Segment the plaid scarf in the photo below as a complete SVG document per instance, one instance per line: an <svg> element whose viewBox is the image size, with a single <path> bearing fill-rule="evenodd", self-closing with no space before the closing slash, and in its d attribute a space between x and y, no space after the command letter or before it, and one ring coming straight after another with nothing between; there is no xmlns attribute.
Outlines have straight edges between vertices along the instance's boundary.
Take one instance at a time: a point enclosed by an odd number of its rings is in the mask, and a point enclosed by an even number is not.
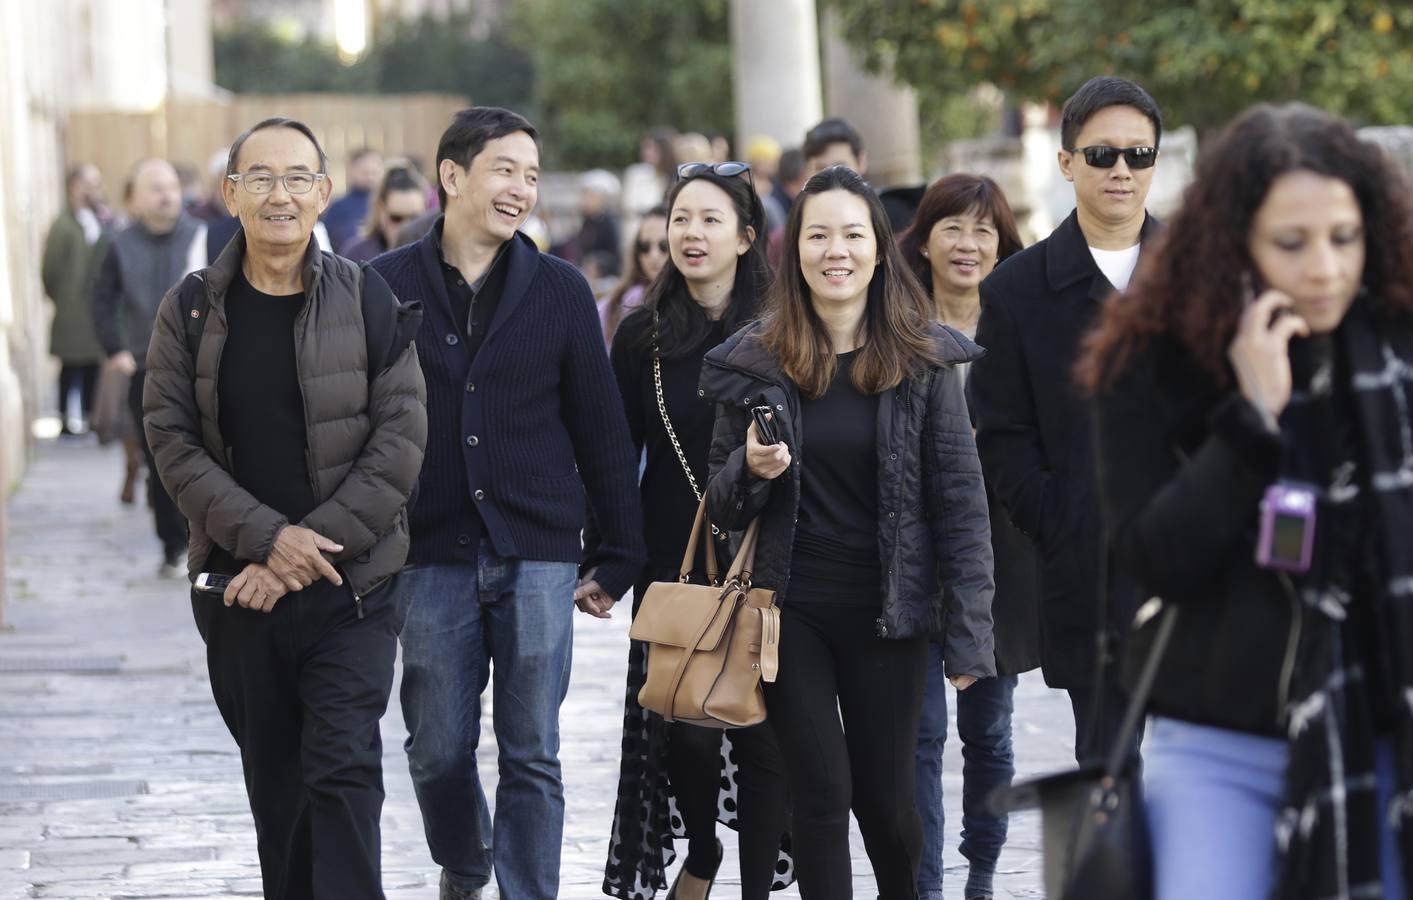
<svg viewBox="0 0 1413 900"><path fill-rule="evenodd" d="M1297 390L1281 423L1287 445L1285 475L1320 487L1315 556L1310 571L1292 583L1303 603L1301 636L1288 711L1290 759L1277 833L1280 858L1276 900L1350 900L1382 897L1379 858L1380 821L1395 829L1406 879L1413 875L1413 327L1376 322L1362 297L1333 336L1291 347ZM1382 732L1394 740L1398 779L1392 803L1380 809L1375 774L1375 745Z"/></svg>

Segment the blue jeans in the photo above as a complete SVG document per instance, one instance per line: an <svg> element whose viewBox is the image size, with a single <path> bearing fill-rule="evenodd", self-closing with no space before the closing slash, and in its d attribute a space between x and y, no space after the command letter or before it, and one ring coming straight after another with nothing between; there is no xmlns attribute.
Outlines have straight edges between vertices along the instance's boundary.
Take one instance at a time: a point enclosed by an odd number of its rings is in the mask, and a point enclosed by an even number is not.
<svg viewBox="0 0 1413 900"><path fill-rule="evenodd" d="M484 541L476 564L433 564L405 568L398 581L403 657L402 705L409 733L405 746L431 854L457 888L476 889L488 883L493 866L501 897L552 899L558 892L564 808L559 749L559 711L569 685L576 572L575 564L499 558ZM493 826L477 771L476 750L480 740L481 696L494 665L494 725L500 773Z"/></svg>
<svg viewBox="0 0 1413 900"><path fill-rule="evenodd" d="M1154 851L1156 900L1184 900L1195 897L1267 897L1274 884L1277 860L1275 824L1281 806L1288 755L1288 742L1179 720L1154 717L1145 751L1145 791ZM1384 818L1380 833L1384 898L1405 897L1394 834ZM1379 810L1386 809L1394 790L1392 742L1380 741L1376 747Z"/></svg>
<svg viewBox="0 0 1413 900"><path fill-rule="evenodd" d="M963 811L961 852L971 865L967 896L990 894L990 881L1007 835L1008 817L993 815L987 807L987 796L999 785L1010 785L1015 770L1012 737L1013 694L1019 680L1013 675L980 680L957 694L957 728L963 743ZM943 751L948 727L947 700L948 683L944 675L942 647L935 642L929 644L927 677L916 757L916 798L923 826L923 848L917 887L921 897L940 896L943 880L943 838L945 822L942 786Z"/></svg>

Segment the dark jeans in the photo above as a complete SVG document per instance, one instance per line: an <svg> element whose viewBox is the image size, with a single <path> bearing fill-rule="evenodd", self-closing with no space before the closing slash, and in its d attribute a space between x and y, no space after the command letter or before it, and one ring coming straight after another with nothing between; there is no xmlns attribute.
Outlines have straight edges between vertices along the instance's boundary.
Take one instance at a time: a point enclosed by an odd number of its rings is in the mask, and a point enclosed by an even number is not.
<svg viewBox="0 0 1413 900"><path fill-rule="evenodd" d="M188 536L188 527L185 519L161 481L144 429L142 402L146 370L139 370L132 378L130 384L129 405L142 451L148 466L147 490L149 505L153 512L157 534L163 546L164 556L170 562L187 550Z"/></svg>
<svg viewBox="0 0 1413 900"><path fill-rule="evenodd" d="M98 364L77 364L63 363L59 378L59 415L64 433L72 433L69 424L69 397L76 388L79 394L79 406L78 417L85 425L89 422L95 399L99 369Z"/></svg>
<svg viewBox="0 0 1413 900"><path fill-rule="evenodd" d="M961 852L976 873L965 896L976 896L989 884L1007 835L1008 817L991 813L986 800L996 787L1010 784L1015 773L1012 740L1013 694L1018 681L1015 675L981 679L964 691L957 692L956 728L962 741L963 768ZM947 696L949 685L944 674L942 646L934 642L929 643L927 681L917 748L917 803L923 826L923 853L917 882L920 895L941 894L943 880L942 856L945 824L942 784L943 753L948 727Z"/></svg>
<svg viewBox="0 0 1413 900"><path fill-rule="evenodd" d="M363 600L364 618L359 620L349 589L321 581L303 591L284 596L269 614L223 604L219 596L192 592L194 619L206 644L211 687L220 712L240 748L246 786L257 831L264 895L268 900L381 900L380 816L384 797L379 723L390 697L397 645L392 594L386 587Z"/></svg>
<svg viewBox="0 0 1413 900"><path fill-rule="evenodd" d="M785 759L792 804L792 847L802 899L853 897L849 837L849 811L857 818L882 900L914 899L922 839L915 795L915 757L927 659L926 639L881 639L875 634L876 607L831 605L792 596L782 607L779 679L765 688L769 716Z"/></svg>

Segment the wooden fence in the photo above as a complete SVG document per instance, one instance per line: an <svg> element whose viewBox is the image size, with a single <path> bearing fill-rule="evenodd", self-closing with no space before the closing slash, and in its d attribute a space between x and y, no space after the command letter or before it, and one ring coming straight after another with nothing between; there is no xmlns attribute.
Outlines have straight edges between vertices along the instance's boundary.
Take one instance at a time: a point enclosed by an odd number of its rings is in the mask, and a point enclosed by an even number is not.
<svg viewBox="0 0 1413 900"><path fill-rule="evenodd" d="M349 153L368 145L391 157L410 155L418 157L431 177L437 143L454 112L469 105L467 98L442 94L379 95L289 94L285 95L235 95L227 99L203 101L172 101L153 113L87 111L71 113L64 133L65 157L69 163L84 161L98 165L111 197L116 203L131 167L143 158L158 157L195 166L204 181L207 161L247 127L271 116L285 116L304 121L314 130L329 157L336 194L342 193Z"/></svg>

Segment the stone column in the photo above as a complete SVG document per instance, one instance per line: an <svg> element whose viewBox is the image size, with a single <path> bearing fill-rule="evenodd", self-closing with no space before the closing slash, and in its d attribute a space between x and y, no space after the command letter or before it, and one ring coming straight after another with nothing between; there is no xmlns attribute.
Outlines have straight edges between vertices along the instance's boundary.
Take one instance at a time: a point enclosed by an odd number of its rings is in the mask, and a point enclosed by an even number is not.
<svg viewBox="0 0 1413 900"><path fill-rule="evenodd" d="M800 146L806 131L822 117L817 17L814 0L731 0L731 16L736 136L735 146L742 147L751 136L767 135L776 139L784 147Z"/></svg>
<svg viewBox="0 0 1413 900"><path fill-rule="evenodd" d="M212 28L210 0L179 0L167 4L168 83L171 97L210 97L214 92L214 73Z"/></svg>
<svg viewBox="0 0 1413 900"><path fill-rule="evenodd" d="M864 70L855 53L842 38L838 14L831 9L826 12L824 48L826 109L829 116L843 117L860 132L868 155L869 181L877 188L922 183L923 177L920 155L920 132L917 99L912 88L899 85L890 78L871 75Z"/></svg>

